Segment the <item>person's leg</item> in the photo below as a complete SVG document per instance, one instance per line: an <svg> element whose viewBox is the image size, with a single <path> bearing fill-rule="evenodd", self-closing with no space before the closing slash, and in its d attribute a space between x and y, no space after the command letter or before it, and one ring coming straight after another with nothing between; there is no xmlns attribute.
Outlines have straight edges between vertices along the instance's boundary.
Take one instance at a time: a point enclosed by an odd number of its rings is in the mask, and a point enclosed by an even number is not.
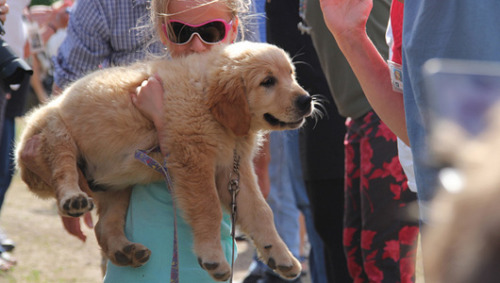
<svg viewBox="0 0 500 283"><path fill-rule="evenodd" d="M360 164L361 160L360 153L360 144L359 125L353 119L347 119L346 123L347 129L345 144L345 184L344 223L343 242L349 273L354 282L369 282L363 267L363 256L361 248L362 244L362 231L361 196Z"/></svg>
<svg viewBox="0 0 500 283"><path fill-rule="evenodd" d="M13 152L15 129L15 119L5 117L4 121L4 125L2 130L2 134L0 140L0 212L3 203L6 192L9 187L14 173Z"/></svg>
<svg viewBox="0 0 500 283"><path fill-rule="evenodd" d="M285 141L286 132L272 132L270 135L270 144L271 160L269 166L269 171L271 187L270 192L268 196L267 201L273 212L274 216L274 221L279 234L287 245L293 255L298 258L300 254L299 216L299 211L297 207L294 194L292 189L291 178L288 167L291 164L285 149L287 145Z"/></svg>
<svg viewBox="0 0 500 283"><path fill-rule="evenodd" d="M292 178L289 167L291 161L287 153L287 144L286 140L287 132L272 132L269 137L270 143L271 160L269 166L269 172L271 187L270 192L267 198L267 201L273 212L275 225L278 232L294 256L299 259L300 253L300 236L299 217L300 213L297 206L292 186ZM277 276L273 271L266 267L263 278L257 282L261 283L282 282L287 282ZM291 282L301 282L299 278Z"/></svg>
<svg viewBox="0 0 500 283"><path fill-rule="evenodd" d="M315 229L310 203L307 194L304 182L299 151L298 130L286 131L286 152L290 171L289 175L292 188L297 206L304 216L307 235L311 248L309 256L309 265L312 282L317 283L327 283L324 255L324 245L322 240Z"/></svg>
<svg viewBox="0 0 500 283"><path fill-rule="evenodd" d="M7 190L11 183L12 178L14 174L14 169L13 150L15 134L15 119L5 117L0 142L0 213ZM0 227L0 257L3 261L7 262L11 261L15 265L16 260L13 258L6 252L11 251L15 248L15 243L9 237L4 230ZM0 263L1 266L4 263Z"/></svg>
<svg viewBox="0 0 500 283"><path fill-rule="evenodd" d="M4 122L0 122L0 207L0 213L5 197L6 193L10 185L15 172L14 150L15 142L15 117L19 117L24 113L25 101L29 87L30 76L26 75L17 90L11 91L10 98L7 106L7 100L1 107L0 115L4 118ZM15 248L15 244L7 235L4 231L0 229L0 244L3 251L11 251ZM0 94L2 97L0 100L4 98L5 93L1 89ZM2 257L6 257L8 253L2 253ZM9 261L16 262L14 258L6 260Z"/></svg>
<svg viewBox="0 0 500 283"><path fill-rule="evenodd" d="M352 281L348 271L346 257L343 246L343 230L344 208L344 178L338 178L340 179L311 181L306 182L306 187L311 205L312 209L312 213L316 230L322 239L324 244L325 262L328 282L333 283L348 283Z"/></svg>
<svg viewBox="0 0 500 283"><path fill-rule="evenodd" d="M310 207L304 207L301 211L304 215L307 234L308 238L311 248L309 255L309 267L311 279L313 283L328 283L327 277L324 248L325 247L321 238L315 229L311 212Z"/></svg>
<svg viewBox="0 0 500 283"><path fill-rule="evenodd" d="M3 123L5 115L5 111L7 103L6 97L6 93L2 82L0 82L0 136L3 130Z"/></svg>
<svg viewBox="0 0 500 283"><path fill-rule="evenodd" d="M380 120L373 111L363 117L361 147L361 206L362 216L361 247L363 254L363 266L370 282L415 282L415 260L418 230L418 224L405 218L406 214L407 204L416 200L416 195L409 190L408 185L397 155L396 137Z"/></svg>

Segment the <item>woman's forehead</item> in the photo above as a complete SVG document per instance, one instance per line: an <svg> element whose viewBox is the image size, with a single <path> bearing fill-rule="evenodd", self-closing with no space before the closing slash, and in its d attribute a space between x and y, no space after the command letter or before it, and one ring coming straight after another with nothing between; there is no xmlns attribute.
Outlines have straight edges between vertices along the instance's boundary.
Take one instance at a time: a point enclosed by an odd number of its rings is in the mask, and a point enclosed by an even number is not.
<svg viewBox="0 0 500 283"><path fill-rule="evenodd" d="M171 19L181 20L193 24L216 18L221 18L229 20L232 14L232 12L227 5L225 1L203 0L174 0L169 3L167 14L171 15L170 18Z"/></svg>

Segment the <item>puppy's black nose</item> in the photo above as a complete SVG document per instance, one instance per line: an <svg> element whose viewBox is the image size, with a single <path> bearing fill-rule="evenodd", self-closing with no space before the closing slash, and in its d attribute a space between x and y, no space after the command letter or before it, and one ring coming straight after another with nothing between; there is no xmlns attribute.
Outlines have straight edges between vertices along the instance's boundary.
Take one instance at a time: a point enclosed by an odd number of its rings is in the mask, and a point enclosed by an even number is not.
<svg viewBox="0 0 500 283"><path fill-rule="evenodd" d="M297 108L301 113L305 114L310 112L312 106L311 101L312 101L312 97L308 95L300 95L296 100L295 104Z"/></svg>

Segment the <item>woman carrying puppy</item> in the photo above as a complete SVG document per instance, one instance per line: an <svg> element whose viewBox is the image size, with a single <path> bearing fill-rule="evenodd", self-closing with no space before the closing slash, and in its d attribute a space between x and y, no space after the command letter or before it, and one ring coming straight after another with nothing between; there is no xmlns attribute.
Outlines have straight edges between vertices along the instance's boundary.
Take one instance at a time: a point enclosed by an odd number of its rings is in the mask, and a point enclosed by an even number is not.
<svg viewBox="0 0 500 283"><path fill-rule="evenodd" d="M229 1L195 1L173 0L153 0L151 18L156 31L172 57L183 56L193 53L207 52L214 44L223 44L232 42L236 39L238 24L237 9L236 4ZM142 186L133 190L127 216L126 233L131 236L131 240L142 243L152 250L152 254L148 263L137 269L129 267L118 267L109 263L105 282L123 282L128 279L132 282L156 282L153 278L165 280L171 277L169 265L171 261L173 234L172 220L173 214L171 195L165 190L165 183L161 182ZM180 282L210 282L214 281L198 264L196 257L192 251L192 245L193 239L189 225L177 217L178 221L179 256ZM137 96L133 94L132 98L137 107L154 122L158 132L162 132L162 104L163 92L160 82L155 78L151 78L140 87ZM225 213L221 229L221 237L227 260L231 259L230 217ZM217 34L204 33L204 28L217 29ZM139 281L143 275L149 276L151 280ZM151 204L155 202L161 202L151 210ZM153 221L147 220L155 214ZM159 223L164 223L164 227L158 227Z"/></svg>

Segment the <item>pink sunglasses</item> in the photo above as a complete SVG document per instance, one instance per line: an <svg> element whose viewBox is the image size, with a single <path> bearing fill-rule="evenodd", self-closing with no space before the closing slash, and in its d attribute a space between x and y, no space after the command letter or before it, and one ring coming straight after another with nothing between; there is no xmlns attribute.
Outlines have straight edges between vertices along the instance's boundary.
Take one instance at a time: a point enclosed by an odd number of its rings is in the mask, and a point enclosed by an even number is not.
<svg viewBox="0 0 500 283"><path fill-rule="evenodd" d="M229 23L222 19L215 19L196 25L191 25L180 21L174 20L169 20L168 22L171 28L171 34L166 24L163 24L163 30L169 41L175 44L182 45L186 44L191 41L191 40L196 33L202 41L207 44L215 44L224 40L227 36L231 28L232 22L232 19Z"/></svg>

